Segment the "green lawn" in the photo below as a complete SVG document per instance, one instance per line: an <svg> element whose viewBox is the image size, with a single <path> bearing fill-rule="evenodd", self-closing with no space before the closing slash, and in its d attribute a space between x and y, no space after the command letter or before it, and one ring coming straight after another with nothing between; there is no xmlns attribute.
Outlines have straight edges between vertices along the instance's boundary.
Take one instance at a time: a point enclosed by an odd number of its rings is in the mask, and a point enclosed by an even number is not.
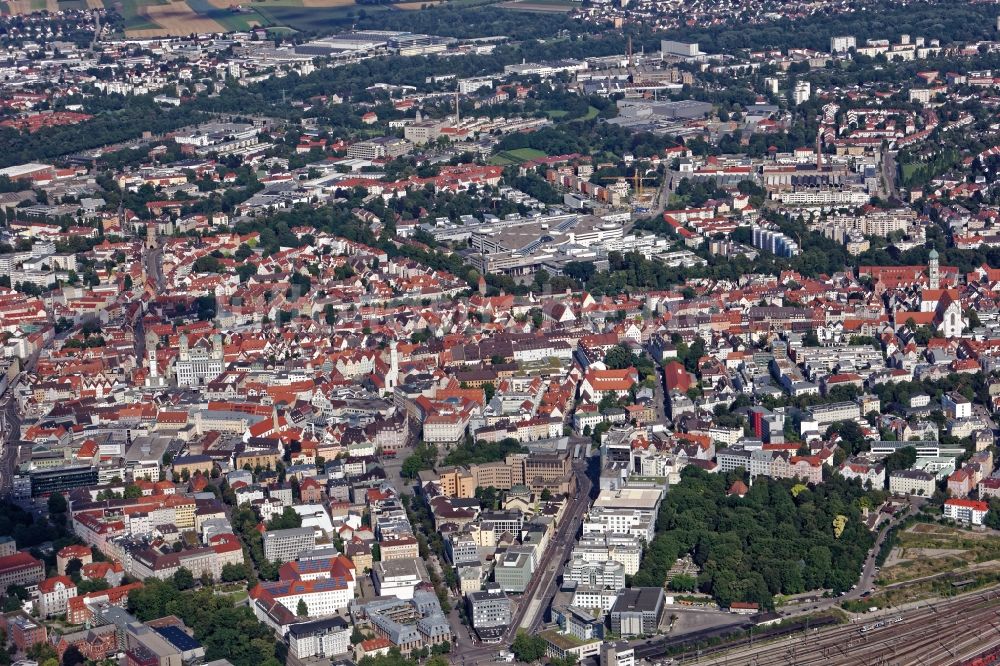
<svg viewBox="0 0 1000 666"><path fill-rule="evenodd" d="M545 112L550 120L566 120L569 112L563 109L555 109ZM598 109L590 105L585 115L570 119L571 120L590 120L598 116Z"/></svg>
<svg viewBox="0 0 1000 666"><path fill-rule="evenodd" d="M540 150L528 148L519 148L501 153L502 155L509 156L520 162L527 161L548 156L545 152Z"/></svg>
<svg viewBox="0 0 1000 666"><path fill-rule="evenodd" d="M547 156L544 152L539 150L528 148L521 148L508 151L503 151L496 154L489 160L490 164L501 166L508 166L514 164L519 164L531 160Z"/></svg>
<svg viewBox="0 0 1000 666"><path fill-rule="evenodd" d="M913 173L920 167L925 166L919 162L913 162L911 163L904 163L901 165L902 179L905 181L912 177Z"/></svg>

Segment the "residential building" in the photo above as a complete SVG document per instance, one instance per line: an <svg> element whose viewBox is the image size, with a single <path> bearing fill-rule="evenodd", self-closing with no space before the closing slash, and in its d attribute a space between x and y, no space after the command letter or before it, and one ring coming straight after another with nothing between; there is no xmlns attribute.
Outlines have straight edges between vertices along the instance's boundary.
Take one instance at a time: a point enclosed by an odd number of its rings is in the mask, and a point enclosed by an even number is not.
<svg viewBox="0 0 1000 666"><path fill-rule="evenodd" d="M932 474L919 470L901 470L890 473L889 489L893 494L902 495L917 495L925 497L932 496L936 488L935 478Z"/></svg>
<svg viewBox="0 0 1000 666"><path fill-rule="evenodd" d="M47 633L44 625L35 621L22 611L15 611L3 615L3 623L8 637L19 650L26 651L34 645L46 642Z"/></svg>
<svg viewBox="0 0 1000 666"><path fill-rule="evenodd" d="M943 513L946 517L956 521L977 526L982 525L986 515L990 510L988 502L963 499L950 498L944 502Z"/></svg>
<svg viewBox="0 0 1000 666"><path fill-rule="evenodd" d="M38 584L38 598L36 602L36 607L39 617L46 618L56 615L65 614L69 598L77 596L77 586L70 578L64 575L60 575L45 579Z"/></svg>

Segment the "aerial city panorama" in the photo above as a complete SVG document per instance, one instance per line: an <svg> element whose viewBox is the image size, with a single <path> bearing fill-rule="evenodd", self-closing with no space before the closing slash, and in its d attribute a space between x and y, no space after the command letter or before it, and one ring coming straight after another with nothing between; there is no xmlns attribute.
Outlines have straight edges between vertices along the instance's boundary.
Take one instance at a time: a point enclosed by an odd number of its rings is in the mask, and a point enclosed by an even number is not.
<svg viewBox="0 0 1000 666"><path fill-rule="evenodd" d="M996 0L0 0L0 666L1000 666L1000 3Z"/></svg>

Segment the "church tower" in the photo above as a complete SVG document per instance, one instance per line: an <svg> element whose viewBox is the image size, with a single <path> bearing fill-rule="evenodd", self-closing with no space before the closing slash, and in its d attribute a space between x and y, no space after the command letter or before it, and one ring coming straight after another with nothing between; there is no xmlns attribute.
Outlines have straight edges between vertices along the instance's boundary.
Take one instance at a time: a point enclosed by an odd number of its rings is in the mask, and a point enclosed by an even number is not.
<svg viewBox="0 0 1000 666"><path fill-rule="evenodd" d="M391 391L398 385L399 368L398 342L394 339L390 341L390 367L385 377L386 391Z"/></svg>
<svg viewBox="0 0 1000 666"><path fill-rule="evenodd" d="M929 254L928 272L929 284L929 289L936 290L940 289L940 276L939 255L936 249L932 249Z"/></svg>
<svg viewBox="0 0 1000 666"><path fill-rule="evenodd" d="M224 357L224 352L223 339L220 333L216 332L211 336L212 348L212 356L213 360L222 360Z"/></svg>
<svg viewBox="0 0 1000 666"><path fill-rule="evenodd" d="M157 358L157 349L159 340L155 333L151 331L147 331L145 337L145 343L148 368L148 372L145 385L149 388L161 388L165 387L165 378L160 376Z"/></svg>

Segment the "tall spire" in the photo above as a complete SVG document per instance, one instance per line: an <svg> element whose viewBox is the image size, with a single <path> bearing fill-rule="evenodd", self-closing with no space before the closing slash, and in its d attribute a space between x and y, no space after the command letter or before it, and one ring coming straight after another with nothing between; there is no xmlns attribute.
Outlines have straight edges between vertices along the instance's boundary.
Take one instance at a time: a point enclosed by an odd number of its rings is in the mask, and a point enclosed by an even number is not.
<svg viewBox="0 0 1000 666"><path fill-rule="evenodd" d="M932 249L929 254L928 271L928 284L930 289L935 290L940 289L940 276L939 255L936 249Z"/></svg>

